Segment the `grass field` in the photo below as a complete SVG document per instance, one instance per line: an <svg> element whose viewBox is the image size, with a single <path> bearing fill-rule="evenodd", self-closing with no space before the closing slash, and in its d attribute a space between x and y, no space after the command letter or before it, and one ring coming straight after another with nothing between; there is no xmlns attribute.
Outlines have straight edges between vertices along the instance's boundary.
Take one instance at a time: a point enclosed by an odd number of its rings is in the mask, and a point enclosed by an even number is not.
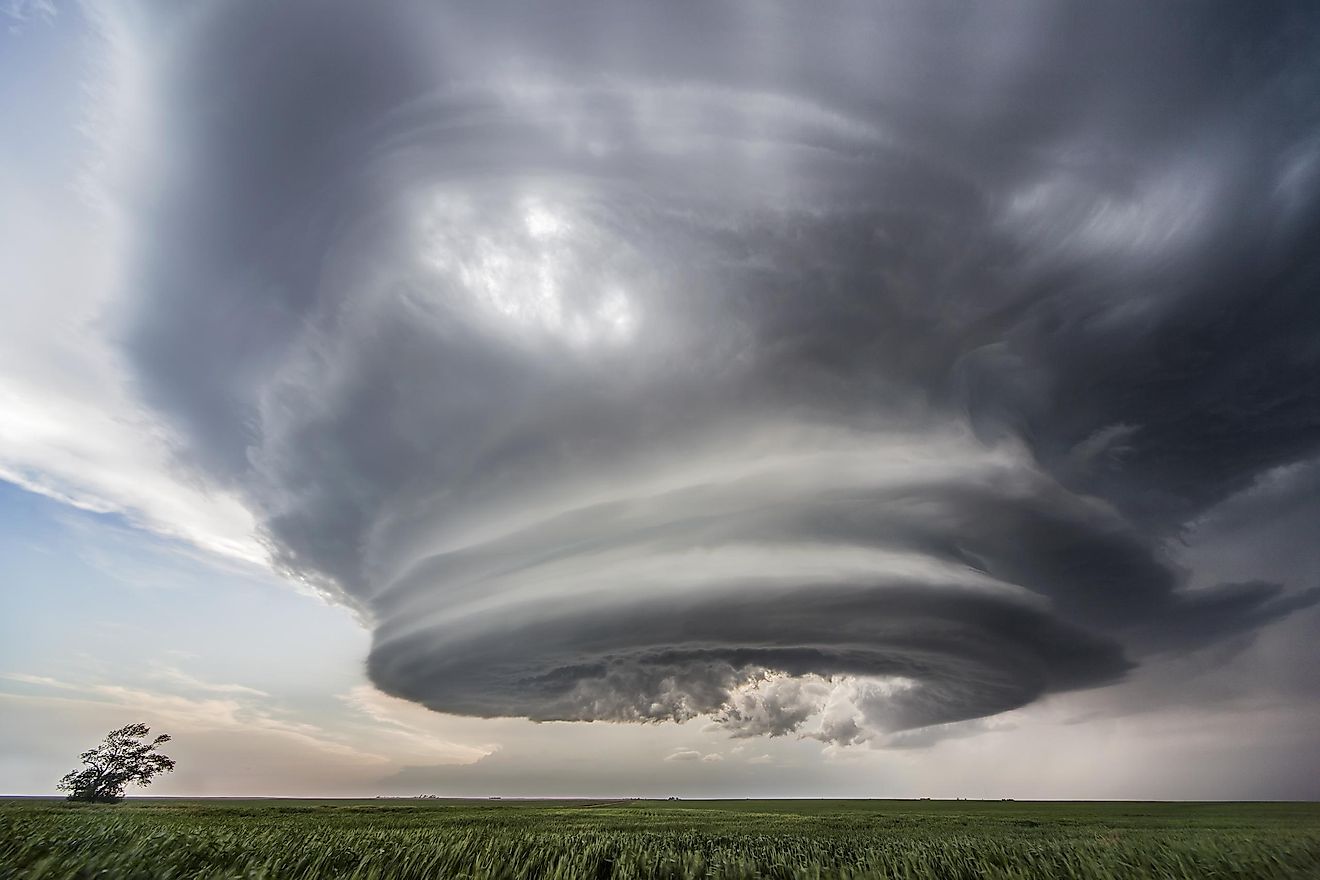
<svg viewBox="0 0 1320 880"><path fill-rule="evenodd" d="M87 806L39 800L0 800L0 878L562 878L1088 878L1320 878L1320 804L1202 804L897 801L649 801L591 802L499 801L194 801L138 799L114 806Z"/></svg>

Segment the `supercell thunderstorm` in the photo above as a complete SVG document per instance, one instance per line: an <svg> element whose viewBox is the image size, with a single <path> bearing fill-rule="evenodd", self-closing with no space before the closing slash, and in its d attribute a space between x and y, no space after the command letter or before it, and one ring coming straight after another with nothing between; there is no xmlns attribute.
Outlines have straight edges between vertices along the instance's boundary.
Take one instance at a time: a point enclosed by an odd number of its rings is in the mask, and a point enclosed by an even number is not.
<svg viewBox="0 0 1320 880"><path fill-rule="evenodd" d="M162 173L141 192L150 240L123 335L146 398L179 432L183 462L246 499L278 564L358 610L374 629L369 675L381 689L440 711L482 716L643 721L711 716L736 736L798 732L832 742L993 715L1055 692L1117 682L1139 662L1247 633L1316 600L1304 585L1248 582L1193 589L1176 553L1180 534L1219 502L1320 449L1320 250L1320 76L1312 10L1134 4L664 4L624 14L602 4L238 3L169 16L158 125L186 174Z"/></svg>

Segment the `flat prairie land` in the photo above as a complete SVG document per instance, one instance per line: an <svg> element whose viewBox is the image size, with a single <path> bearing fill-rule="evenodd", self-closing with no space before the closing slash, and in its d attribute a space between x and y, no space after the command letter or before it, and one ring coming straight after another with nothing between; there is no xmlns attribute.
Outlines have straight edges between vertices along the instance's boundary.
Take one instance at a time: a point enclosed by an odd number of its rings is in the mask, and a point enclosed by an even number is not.
<svg viewBox="0 0 1320 880"><path fill-rule="evenodd" d="M0 799L0 878L144 878L583 878L926 878L931 880L1061 878L1320 878L1320 804L827 800L731 801L303 800L183 800L136 798L114 806L76 805L54 800Z"/></svg>

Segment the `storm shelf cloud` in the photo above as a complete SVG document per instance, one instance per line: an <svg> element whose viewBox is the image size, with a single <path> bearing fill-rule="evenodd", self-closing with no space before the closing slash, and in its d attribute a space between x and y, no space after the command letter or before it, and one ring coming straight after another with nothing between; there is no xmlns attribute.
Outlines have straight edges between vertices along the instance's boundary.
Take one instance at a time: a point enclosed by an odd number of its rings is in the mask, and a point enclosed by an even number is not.
<svg viewBox="0 0 1320 880"><path fill-rule="evenodd" d="M139 395L171 429L179 467L244 501L277 565L357 610L375 634L366 667L378 688L441 712L544 720L707 721L736 736L795 735L850 745L996 715L1054 693L1119 683L1137 666L1239 639L1317 602L1314 582L1251 578L1204 582L1183 557L1183 540L1227 502L1320 456L1320 21L1310 4L1001 3L463 4L294 1L140 5L153 42L144 105L160 161L133 173L130 295L113 316Z"/></svg>

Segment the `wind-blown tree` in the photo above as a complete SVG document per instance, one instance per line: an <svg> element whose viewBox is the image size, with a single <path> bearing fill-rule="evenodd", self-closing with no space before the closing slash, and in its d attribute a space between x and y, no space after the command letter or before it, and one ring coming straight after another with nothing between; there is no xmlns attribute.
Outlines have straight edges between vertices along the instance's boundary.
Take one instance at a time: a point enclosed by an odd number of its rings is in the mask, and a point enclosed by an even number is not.
<svg viewBox="0 0 1320 880"><path fill-rule="evenodd" d="M114 803L122 799L125 788L130 784L146 786L159 774L172 771L176 765L174 760L157 752L157 748L171 739L170 735L162 734L149 741L150 728L141 722L111 731L101 744L81 754L80 758L85 766L64 776L56 788L69 792L68 799L74 801Z"/></svg>

